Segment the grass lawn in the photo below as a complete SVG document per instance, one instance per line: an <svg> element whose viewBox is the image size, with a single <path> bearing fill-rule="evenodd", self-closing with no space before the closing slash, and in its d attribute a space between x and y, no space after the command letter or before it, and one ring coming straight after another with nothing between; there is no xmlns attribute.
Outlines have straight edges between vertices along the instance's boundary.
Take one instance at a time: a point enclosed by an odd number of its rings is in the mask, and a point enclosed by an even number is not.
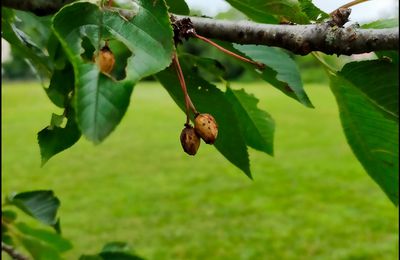
<svg viewBox="0 0 400 260"><path fill-rule="evenodd" d="M308 109L265 84L232 83L232 87L245 89L260 98L259 107L268 111L276 121L275 157L271 157L254 150L249 150L254 181L250 180L211 146L202 143L196 157L190 157L182 151L179 137L185 118L164 89L156 83L141 83L135 88L128 112L113 134L100 145L94 146L83 138L72 148L56 156L41 169L39 150L36 140L36 133L48 124L52 113L61 111L51 104L38 84L23 83L2 85L2 200L9 192L51 188L62 201L60 212L63 235L74 242L74 248L65 254L66 259L77 259L81 253L96 253L106 242L118 240L129 242L138 254L148 259L377 259L398 259L398 210L364 171L346 143L341 127L333 95L326 86L307 86L306 90L317 109Z"/></svg>

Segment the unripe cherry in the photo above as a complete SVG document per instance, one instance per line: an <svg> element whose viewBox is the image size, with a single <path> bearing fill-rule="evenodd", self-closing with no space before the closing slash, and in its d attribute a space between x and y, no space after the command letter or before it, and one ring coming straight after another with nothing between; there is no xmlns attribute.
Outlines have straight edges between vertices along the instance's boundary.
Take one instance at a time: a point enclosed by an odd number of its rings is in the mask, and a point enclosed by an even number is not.
<svg viewBox="0 0 400 260"><path fill-rule="evenodd" d="M188 124L186 124L184 129L182 131L180 136L180 140L184 151L188 154L191 155L195 155L200 145L200 139L198 135L196 133L193 127Z"/></svg>
<svg viewBox="0 0 400 260"><path fill-rule="evenodd" d="M196 116L195 121L195 130L198 135L208 144L214 144L218 134L218 126L213 116L209 114L203 113L205 114L200 114Z"/></svg>
<svg viewBox="0 0 400 260"><path fill-rule="evenodd" d="M115 62L115 58L114 55L108 46L106 45L101 49L97 58L97 64L101 72L108 74L113 70Z"/></svg>

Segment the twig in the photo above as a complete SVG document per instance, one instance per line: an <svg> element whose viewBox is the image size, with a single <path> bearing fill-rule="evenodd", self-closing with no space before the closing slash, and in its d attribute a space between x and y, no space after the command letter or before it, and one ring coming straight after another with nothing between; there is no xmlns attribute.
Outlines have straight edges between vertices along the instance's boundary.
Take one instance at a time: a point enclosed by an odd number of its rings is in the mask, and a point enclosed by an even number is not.
<svg viewBox="0 0 400 260"><path fill-rule="evenodd" d="M195 37L201 40L210 44L218 49L223 52L240 60L254 65L259 69L262 70L265 68L265 64L254 61L246 58L228 50L219 45L207 38L197 34L197 33L193 31L192 34Z"/></svg>
<svg viewBox="0 0 400 260"><path fill-rule="evenodd" d="M188 125L190 121L189 113L191 108L192 111L195 115L198 114L198 113L191 100L189 95L188 94L182 70L180 65L179 60L176 53L175 53L173 57L173 63L175 68L177 72L178 78L180 82L181 87L184 95L185 100L186 114L186 124L184 125Z"/></svg>
<svg viewBox="0 0 400 260"><path fill-rule="evenodd" d="M13 247L4 243L5 242L1 242L1 245L2 251L6 252L12 259L19 260L28 260L31 258L29 258L26 256L25 256L19 252Z"/></svg>
<svg viewBox="0 0 400 260"><path fill-rule="evenodd" d="M356 0L352 1L337 8L329 14L331 15L334 14L337 10L342 9L346 9L352 6L365 2L370 1L368 0Z"/></svg>

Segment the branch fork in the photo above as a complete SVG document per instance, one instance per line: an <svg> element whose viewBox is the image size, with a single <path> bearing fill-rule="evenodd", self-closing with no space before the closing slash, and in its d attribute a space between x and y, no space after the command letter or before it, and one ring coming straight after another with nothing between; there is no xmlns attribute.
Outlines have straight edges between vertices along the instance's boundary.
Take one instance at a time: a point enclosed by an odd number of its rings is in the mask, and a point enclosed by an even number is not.
<svg viewBox="0 0 400 260"><path fill-rule="evenodd" d="M235 58L247 63L254 65L257 69L261 70L265 69L265 64L251 60L247 58L230 51L219 45L206 37L197 34L192 22L191 22L190 18L177 19L172 14L170 18L172 23L174 31L174 37L175 45L182 43L182 39L188 40L190 37L199 39L213 46L219 50Z"/></svg>

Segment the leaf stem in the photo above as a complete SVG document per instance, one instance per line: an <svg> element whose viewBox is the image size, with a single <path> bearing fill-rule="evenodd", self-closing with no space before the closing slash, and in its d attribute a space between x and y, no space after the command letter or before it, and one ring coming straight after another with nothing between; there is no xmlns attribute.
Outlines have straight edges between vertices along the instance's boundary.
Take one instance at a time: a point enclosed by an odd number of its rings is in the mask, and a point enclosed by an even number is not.
<svg viewBox="0 0 400 260"><path fill-rule="evenodd" d="M318 53L314 51L315 52L311 52L312 55L323 65L325 70L327 70L327 72L330 72L335 73L338 71L335 69L322 58L319 54L320 53Z"/></svg>
<svg viewBox="0 0 400 260"><path fill-rule="evenodd" d="M207 38L197 34L197 33L193 31L192 34L195 37L208 43L225 53L238 59L251 64L255 65L258 69L262 70L265 68L265 64L258 62L254 61L239 55L226 49L214 42Z"/></svg>
<svg viewBox="0 0 400 260"><path fill-rule="evenodd" d="M342 8L348 8L355 5L365 2L370 1L368 0L356 0L352 1L337 8L329 14L331 15L333 14L338 10Z"/></svg>
<svg viewBox="0 0 400 260"><path fill-rule="evenodd" d="M191 100L189 95L188 94L184 77L179 61L178 57L176 53L174 53L173 59L173 63L177 73L180 83L184 96L185 100L186 112L186 124L184 125L188 125L190 121L189 113L190 109L191 109L194 114L197 115L198 113Z"/></svg>

